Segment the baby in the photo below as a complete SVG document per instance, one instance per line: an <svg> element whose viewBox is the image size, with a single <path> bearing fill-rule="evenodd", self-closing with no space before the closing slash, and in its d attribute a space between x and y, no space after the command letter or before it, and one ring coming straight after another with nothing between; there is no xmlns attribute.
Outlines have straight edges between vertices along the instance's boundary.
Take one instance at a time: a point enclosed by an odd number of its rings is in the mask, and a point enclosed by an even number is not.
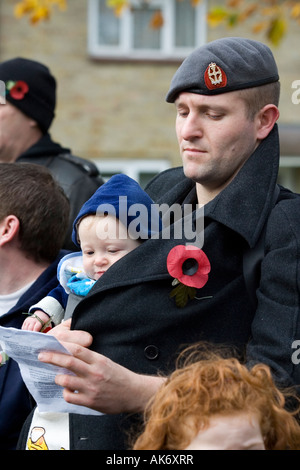
<svg viewBox="0 0 300 470"><path fill-rule="evenodd" d="M141 188L137 182L125 175L121 174L113 176L95 192L93 196L84 204L74 222L73 227L73 242L81 248L81 252L70 253L61 260L58 267L58 274L59 286L54 289L42 300L30 308L31 315L24 321L22 329L27 330L45 332L54 325L71 316L76 305L113 264L140 245L144 240L154 235L162 228L160 219L152 200ZM138 209L143 216L137 220L133 217L134 209Z"/></svg>

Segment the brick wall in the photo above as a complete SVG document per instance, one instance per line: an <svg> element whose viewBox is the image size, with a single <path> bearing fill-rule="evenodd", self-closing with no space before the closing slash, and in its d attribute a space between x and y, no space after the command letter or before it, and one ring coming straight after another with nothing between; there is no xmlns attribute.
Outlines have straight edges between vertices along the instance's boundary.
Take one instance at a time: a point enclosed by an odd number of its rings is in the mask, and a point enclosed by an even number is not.
<svg viewBox="0 0 300 470"><path fill-rule="evenodd" d="M2 0L0 6L0 60L21 56L38 60L48 65L58 80L58 96L57 115L52 130L52 137L66 146L71 147L76 154L94 159L109 158L160 158L169 159L171 166L180 164L174 128L175 111L173 106L165 103L164 98L173 74L178 66L173 64L157 64L103 63L91 60L87 53L87 0L70 0L67 12L57 12L48 23L30 26L27 19L16 20L13 16L13 1ZM281 112L281 122L286 123L300 124L300 106L292 103L292 82L300 78L300 64L298 48L300 33L295 26L292 32L279 48L273 50L279 66L282 85ZM208 41L222 36L237 35L247 35L252 38L250 30L225 30L220 28L208 30Z"/></svg>

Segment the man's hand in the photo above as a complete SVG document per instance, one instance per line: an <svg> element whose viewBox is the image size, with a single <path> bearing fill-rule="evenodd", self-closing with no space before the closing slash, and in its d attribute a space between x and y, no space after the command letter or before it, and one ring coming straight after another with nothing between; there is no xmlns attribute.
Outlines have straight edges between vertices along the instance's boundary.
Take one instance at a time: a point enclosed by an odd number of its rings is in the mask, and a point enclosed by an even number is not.
<svg viewBox="0 0 300 470"><path fill-rule="evenodd" d="M157 377L139 375L110 360L110 359L86 348L92 344L92 337L85 331L69 330L71 321L61 323L47 334L54 334L72 355L68 355L60 353L44 351L38 356L41 361L65 368L76 375L61 374L56 376L55 382L64 388L64 398L67 402L91 408L106 414L115 414L123 412L142 412L146 404L162 383L164 379Z"/></svg>
<svg viewBox="0 0 300 470"><path fill-rule="evenodd" d="M71 319L68 319L52 329L47 334L55 336L62 344L63 342L70 343L74 343L80 345L84 347L89 347L92 343L93 339L91 335L87 332L79 330L70 330L71 323ZM69 346L65 343L65 348L69 350Z"/></svg>

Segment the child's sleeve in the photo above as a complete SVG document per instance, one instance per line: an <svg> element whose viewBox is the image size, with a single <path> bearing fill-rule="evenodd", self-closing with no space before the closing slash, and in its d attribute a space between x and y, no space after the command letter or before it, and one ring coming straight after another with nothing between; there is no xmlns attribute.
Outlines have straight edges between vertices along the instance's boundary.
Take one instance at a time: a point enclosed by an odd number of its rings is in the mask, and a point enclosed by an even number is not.
<svg viewBox="0 0 300 470"><path fill-rule="evenodd" d="M41 310L47 314L51 320L54 325L58 325L63 320L65 309L67 303L68 295L65 291L63 287L60 285L49 292L49 294L34 305L30 307L29 312L32 313L37 310Z"/></svg>

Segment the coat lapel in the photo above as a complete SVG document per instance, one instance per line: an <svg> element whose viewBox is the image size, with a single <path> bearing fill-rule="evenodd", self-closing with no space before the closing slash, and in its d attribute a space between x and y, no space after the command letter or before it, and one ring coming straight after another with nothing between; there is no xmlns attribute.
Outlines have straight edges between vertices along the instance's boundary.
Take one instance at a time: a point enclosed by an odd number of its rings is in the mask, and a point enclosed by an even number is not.
<svg viewBox="0 0 300 470"><path fill-rule="evenodd" d="M246 162L240 171L234 179L216 198L206 205L205 212L205 216L219 222L237 232L246 240L250 247L253 247L258 239L272 206L274 189L277 181L279 162L279 142L277 124L268 137L262 142L253 154Z"/></svg>
<svg viewBox="0 0 300 470"><path fill-rule="evenodd" d="M212 201L205 206L205 216L218 222L228 227L242 236L250 246L253 246L258 238L270 210L273 192L276 184L279 163L278 142L278 134L277 125L266 139L262 142L231 183ZM166 260L169 252L176 245L192 243L183 236L181 238L170 236L168 226L159 239L149 239L112 266L93 287L87 297L99 292L118 287L150 281L166 279L170 277L167 270ZM184 201L195 185L192 181L184 177L182 173L176 182L156 204L180 204ZM171 233L180 233L177 228L184 223L183 219L177 221L171 228ZM189 218L195 218L195 212L184 219L185 223L191 223Z"/></svg>

